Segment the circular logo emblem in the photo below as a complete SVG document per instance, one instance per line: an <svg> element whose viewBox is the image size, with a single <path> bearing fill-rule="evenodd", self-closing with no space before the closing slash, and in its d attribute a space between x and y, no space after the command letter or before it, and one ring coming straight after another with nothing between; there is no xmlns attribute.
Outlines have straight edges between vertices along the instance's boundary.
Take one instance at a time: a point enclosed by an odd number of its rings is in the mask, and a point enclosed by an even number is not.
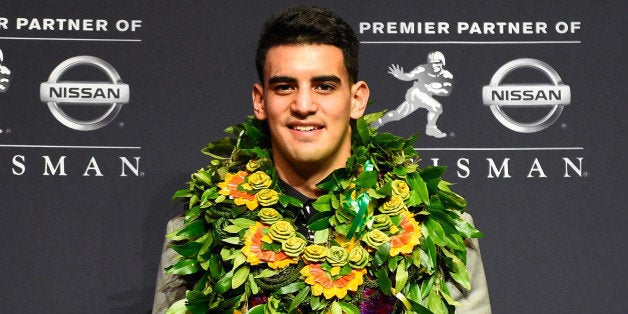
<svg viewBox="0 0 628 314"><path fill-rule="evenodd" d="M121 78L117 71L107 62L99 58L91 56L76 56L64 61L52 71L47 82L41 83L40 88L40 98L42 102L46 102L50 111L56 119L66 126L75 130L86 131L98 129L113 121L121 109L123 104L129 103L129 86L121 82ZM111 83L101 82L90 82L60 81L61 76L70 70L79 66L88 66L97 68L107 75ZM106 112L96 119L90 120L75 119L64 112L59 105L66 104L108 106Z"/></svg>
<svg viewBox="0 0 628 314"><path fill-rule="evenodd" d="M571 99L570 87L564 84L556 71L549 65L541 61L534 59L523 58L510 61L499 68L493 76L489 85L483 87L482 95L484 104L489 107L497 120L509 129L519 132L526 133L538 132L552 125L559 117L564 107L570 103ZM521 68L531 68L541 71L553 84L500 84L510 72ZM551 107L550 111L542 118L533 122L522 122L514 120L504 112L503 107Z"/></svg>

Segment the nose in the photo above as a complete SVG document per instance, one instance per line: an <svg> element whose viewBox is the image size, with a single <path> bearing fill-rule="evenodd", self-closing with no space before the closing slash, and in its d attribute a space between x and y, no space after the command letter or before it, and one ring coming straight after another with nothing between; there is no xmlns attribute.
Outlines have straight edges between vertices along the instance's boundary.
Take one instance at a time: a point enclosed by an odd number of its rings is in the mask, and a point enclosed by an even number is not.
<svg viewBox="0 0 628 314"><path fill-rule="evenodd" d="M299 89L293 102L291 108L293 115L300 117L305 117L311 115L315 113L318 107L315 100L315 97L313 97L312 91L308 89Z"/></svg>

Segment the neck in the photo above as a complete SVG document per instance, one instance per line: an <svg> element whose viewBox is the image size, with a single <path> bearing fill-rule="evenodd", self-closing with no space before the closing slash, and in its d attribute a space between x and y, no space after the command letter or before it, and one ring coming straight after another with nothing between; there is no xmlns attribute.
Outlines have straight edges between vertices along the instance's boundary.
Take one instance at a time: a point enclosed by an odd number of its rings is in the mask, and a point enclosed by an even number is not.
<svg viewBox="0 0 628 314"><path fill-rule="evenodd" d="M342 165L326 164L295 164L279 158L274 160L275 165L279 178L299 192L308 197L314 199L319 197L321 193L320 189L315 186L324 179L336 169L344 167L344 162Z"/></svg>
<svg viewBox="0 0 628 314"><path fill-rule="evenodd" d="M275 162L275 166L279 177L286 183L291 186L296 190L309 198L313 199L318 197L320 193L320 189L316 188L316 184L325 178L328 174L321 171L315 171L312 169L321 169L313 165L309 166L302 171L298 171L289 164L288 163L284 164L280 162Z"/></svg>

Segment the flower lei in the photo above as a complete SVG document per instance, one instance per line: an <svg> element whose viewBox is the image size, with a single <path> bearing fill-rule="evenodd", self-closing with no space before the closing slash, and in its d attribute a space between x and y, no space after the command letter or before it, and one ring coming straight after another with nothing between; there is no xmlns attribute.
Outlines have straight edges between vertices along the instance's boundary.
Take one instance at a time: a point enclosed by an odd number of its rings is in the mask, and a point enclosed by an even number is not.
<svg viewBox="0 0 628 314"><path fill-rule="evenodd" d="M383 114L375 113L356 120L352 138L352 154L344 168L336 170L317 186L326 193L312 203L317 212L306 225L313 238L298 232L295 223L296 215L303 207L302 201L282 193L272 161L266 123L252 118L225 131L235 136L210 143L202 151L212 157L210 164L192 175L189 187L176 192L173 198L187 203L183 228L166 236L175 242L170 247L181 255L177 263L166 269L169 274L192 275L197 279L193 289L187 292L186 299L175 303L168 313L229 313L245 311L252 313L360 313L358 306L362 293L375 287L383 294L397 299L394 313L446 313L456 304L444 283L450 279L467 289L471 289L467 273L465 239L484 235L459 217L467 205L464 199L450 190L447 182L440 179L445 168L431 166L421 169L417 162L419 158L413 147L416 136L405 139L386 133L381 134L368 125Z"/></svg>

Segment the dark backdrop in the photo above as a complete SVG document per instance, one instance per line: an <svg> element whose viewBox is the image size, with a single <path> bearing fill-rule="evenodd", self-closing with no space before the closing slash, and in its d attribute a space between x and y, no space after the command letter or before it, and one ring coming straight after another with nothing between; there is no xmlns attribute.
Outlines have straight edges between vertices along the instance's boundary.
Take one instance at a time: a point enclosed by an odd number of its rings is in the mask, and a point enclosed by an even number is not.
<svg viewBox="0 0 628 314"><path fill-rule="evenodd" d="M274 11L298 2L282 1L266 2L146 1L31 1L24 5L16 1L0 4L0 64L11 70L11 86L0 94L0 267L0 313L144 313L150 310L166 221L183 210L170 204L172 192L184 186L190 174L208 161L199 151L207 141L223 137L223 129L251 113L250 91L256 77L253 61L256 37L262 21ZM318 3L339 12L357 32L362 43L360 77L370 83L372 94L369 112L396 108L412 83L399 81L386 72L393 62L409 70L425 62L428 52L439 49L446 58L446 68L455 75L452 95L439 98L444 111L437 125L449 136L440 139L421 135L417 144L424 166L435 162L450 167L445 176L468 201L469 211L487 238L480 240L494 313L622 313L626 306L625 244L626 204L625 182L626 118L625 5L620 1L417 1L339 3L326 1ZM130 100L111 123L92 131L76 131L57 121L39 97L39 86L60 62L78 55L96 56L110 63L130 87ZM482 100L481 91L501 65L518 58L534 58L549 64L571 88L572 98L556 122L543 131L519 134L500 124ZM546 22L546 34L456 34L457 22ZM448 22L450 34L414 34L358 32L361 22L431 22ZM420 109L402 120L385 125L382 129L407 136L424 130L426 110ZM44 29L44 19L106 19L108 31L59 29L58 21ZM61 105L65 113L75 118L90 119L104 113L106 106ZM64 80L107 81L98 71L88 66L68 71ZM508 113L517 120L536 121L545 114L548 108L512 108ZM512 78L532 83L548 83L548 79L528 69L515 72ZM576 22L580 29L563 34L556 33L554 24ZM135 31L115 29L119 20L141 22ZM508 166L508 176L491 171L491 163ZM575 164L578 172L567 165L565 159ZM18 30L17 20L28 22Z"/></svg>

